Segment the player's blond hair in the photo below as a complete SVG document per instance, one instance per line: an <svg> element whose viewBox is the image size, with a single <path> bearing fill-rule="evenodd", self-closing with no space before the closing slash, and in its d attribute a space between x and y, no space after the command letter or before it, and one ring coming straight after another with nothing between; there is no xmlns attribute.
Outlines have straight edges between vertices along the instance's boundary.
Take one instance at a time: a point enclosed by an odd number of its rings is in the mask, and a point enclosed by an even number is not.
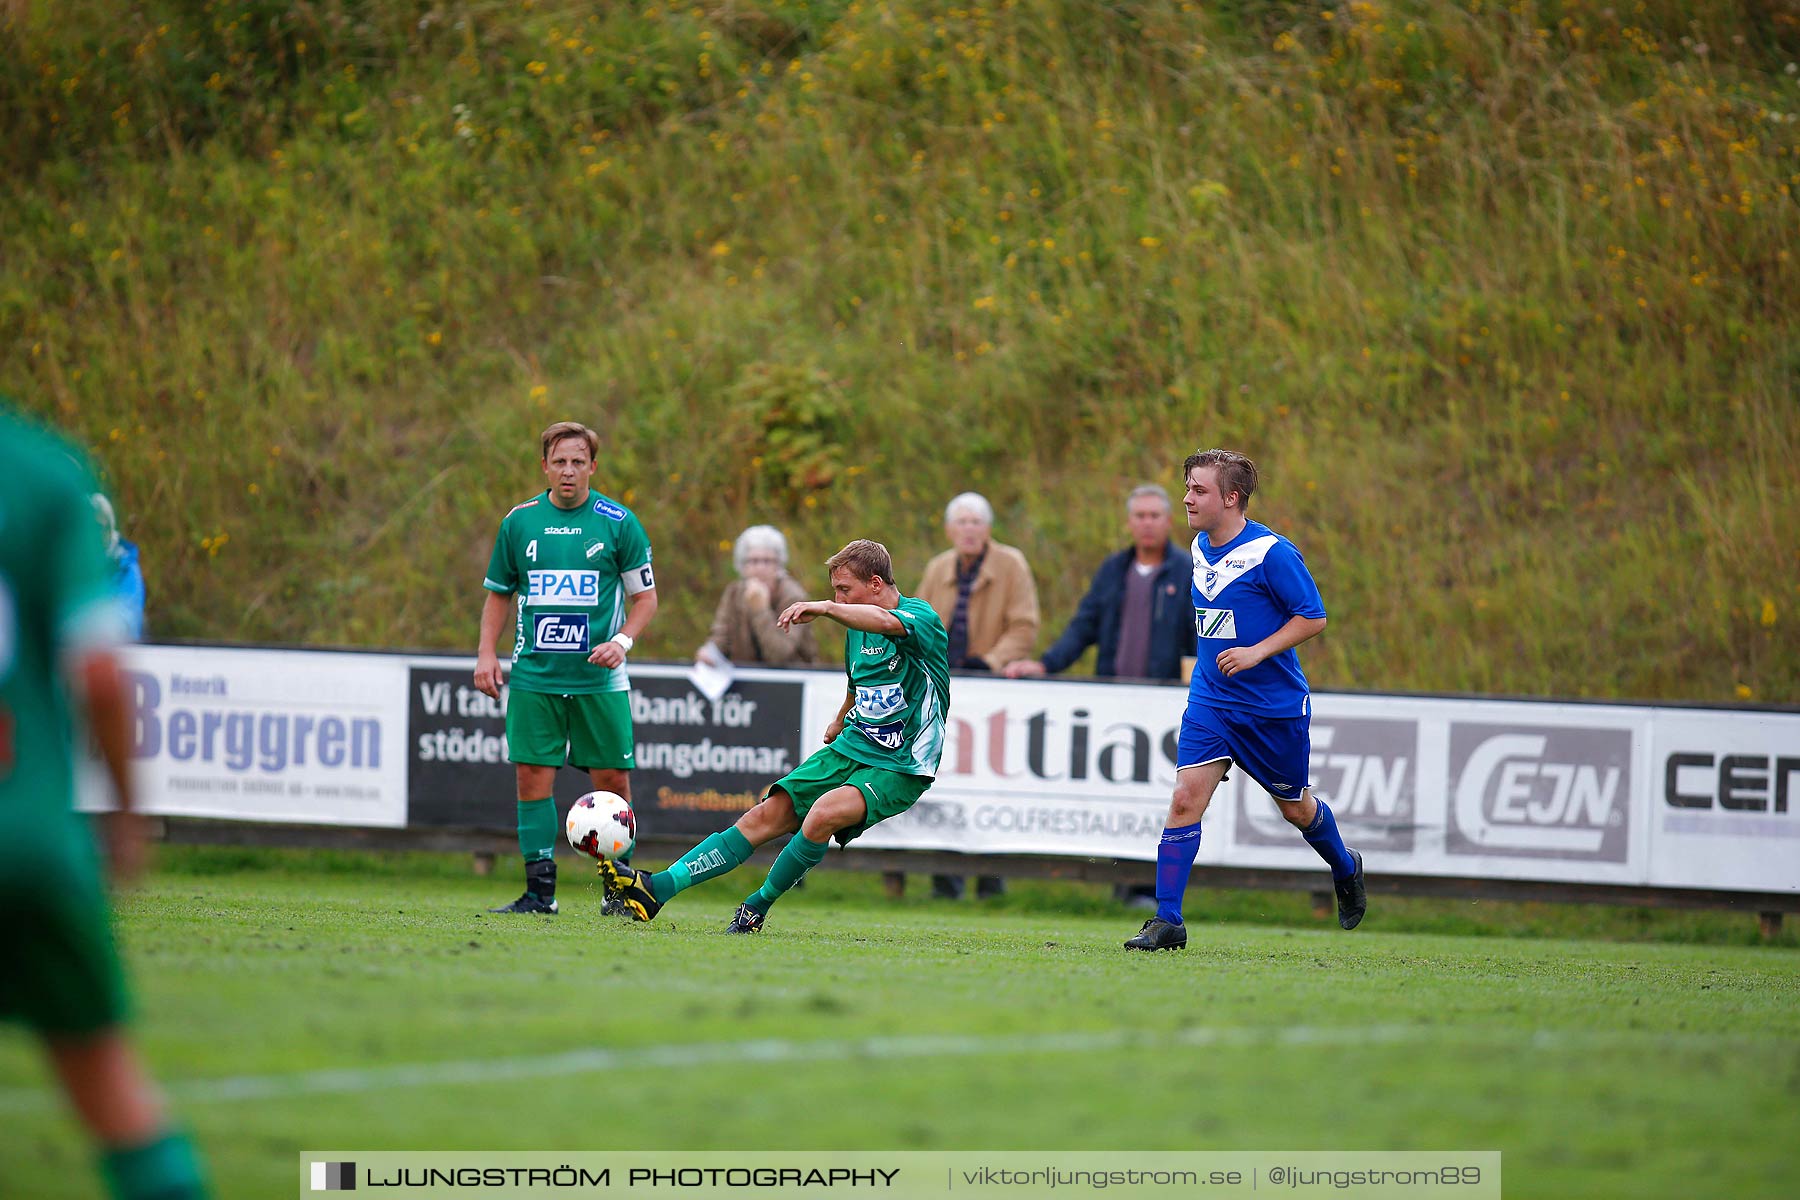
<svg viewBox="0 0 1800 1200"><path fill-rule="evenodd" d="M559 421L548 426L541 435L541 458L547 462L550 450L560 441L572 437L580 437L587 447L591 461L597 461L598 449L598 436L592 429L580 423L572 421Z"/></svg>
<svg viewBox="0 0 1800 1200"><path fill-rule="evenodd" d="M866 539L858 539L847 544L825 562L829 573L841 568L851 570L857 579L864 581L878 578L890 586L894 585L891 556L884 544Z"/></svg>

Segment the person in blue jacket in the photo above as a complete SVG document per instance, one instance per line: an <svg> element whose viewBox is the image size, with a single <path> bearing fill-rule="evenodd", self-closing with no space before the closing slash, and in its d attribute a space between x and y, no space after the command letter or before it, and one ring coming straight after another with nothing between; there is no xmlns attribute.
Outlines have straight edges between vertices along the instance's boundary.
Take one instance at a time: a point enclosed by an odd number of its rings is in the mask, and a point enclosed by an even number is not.
<svg viewBox="0 0 1800 1200"><path fill-rule="evenodd" d="M1187 597L1192 569L1191 556L1170 540L1171 504L1165 489L1152 483L1133 488L1126 503L1127 526L1132 545L1104 559L1070 623L1040 658L1015 661L1004 672L1009 678L1038 677L1067 670L1090 646L1097 645L1095 676L1179 681L1183 676L1183 658L1195 654L1196 634Z"/></svg>
<svg viewBox="0 0 1800 1200"><path fill-rule="evenodd" d="M114 593L121 602L126 619L128 638L138 642L144 636L145 624L146 590L138 545L119 534L113 505L103 493L95 492L90 498L101 529L108 562L111 567Z"/></svg>

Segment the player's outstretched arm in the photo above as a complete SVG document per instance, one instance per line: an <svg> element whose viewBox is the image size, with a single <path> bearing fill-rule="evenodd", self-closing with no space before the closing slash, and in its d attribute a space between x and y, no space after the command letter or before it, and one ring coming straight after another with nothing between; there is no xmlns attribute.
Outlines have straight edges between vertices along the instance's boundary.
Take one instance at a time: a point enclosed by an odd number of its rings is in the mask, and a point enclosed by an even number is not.
<svg viewBox="0 0 1800 1200"><path fill-rule="evenodd" d="M889 636L905 636L905 626L890 610L875 605L865 604L844 604L834 601L818 600L798 603L789 606L776 621L783 630L794 624L806 624L821 616L829 618L852 629Z"/></svg>

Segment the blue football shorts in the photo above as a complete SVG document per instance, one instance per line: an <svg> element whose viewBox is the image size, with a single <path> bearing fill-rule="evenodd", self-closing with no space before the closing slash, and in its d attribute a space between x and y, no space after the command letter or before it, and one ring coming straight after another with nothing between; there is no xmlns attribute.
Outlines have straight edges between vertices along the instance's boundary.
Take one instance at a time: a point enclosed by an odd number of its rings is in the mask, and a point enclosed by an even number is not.
<svg viewBox="0 0 1800 1200"><path fill-rule="evenodd" d="M1190 701L1183 715L1178 745L1177 770L1223 760L1235 763L1279 801L1297 802L1310 782L1310 716L1275 718L1233 712Z"/></svg>

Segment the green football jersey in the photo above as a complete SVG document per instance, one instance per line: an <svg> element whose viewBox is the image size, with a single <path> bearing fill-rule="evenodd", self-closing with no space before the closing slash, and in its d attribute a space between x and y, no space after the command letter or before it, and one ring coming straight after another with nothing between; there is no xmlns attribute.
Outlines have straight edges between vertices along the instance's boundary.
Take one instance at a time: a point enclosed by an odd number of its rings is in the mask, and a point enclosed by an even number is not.
<svg viewBox="0 0 1800 1200"><path fill-rule="evenodd" d="M483 586L492 592L518 596L515 640L510 685L528 691L558 694L585 694L629 690L627 668L606 669L587 662L588 654L623 628L629 597L654 587L649 540L634 513L594 490L577 509L558 508L547 491L513 508L501 523Z"/></svg>
<svg viewBox="0 0 1800 1200"><path fill-rule="evenodd" d="M936 776L943 747L950 696L946 630L930 605L919 599L902 596L893 612L907 631L901 638L847 629L845 640L845 667L856 700L845 718L845 728L831 744L835 750L856 761L910 775Z"/></svg>
<svg viewBox="0 0 1800 1200"><path fill-rule="evenodd" d="M71 446L0 404L0 829L21 821L62 820L73 811L75 726L64 676L71 655L85 648L114 646L125 638L125 613L113 587L92 496L98 488Z"/></svg>

